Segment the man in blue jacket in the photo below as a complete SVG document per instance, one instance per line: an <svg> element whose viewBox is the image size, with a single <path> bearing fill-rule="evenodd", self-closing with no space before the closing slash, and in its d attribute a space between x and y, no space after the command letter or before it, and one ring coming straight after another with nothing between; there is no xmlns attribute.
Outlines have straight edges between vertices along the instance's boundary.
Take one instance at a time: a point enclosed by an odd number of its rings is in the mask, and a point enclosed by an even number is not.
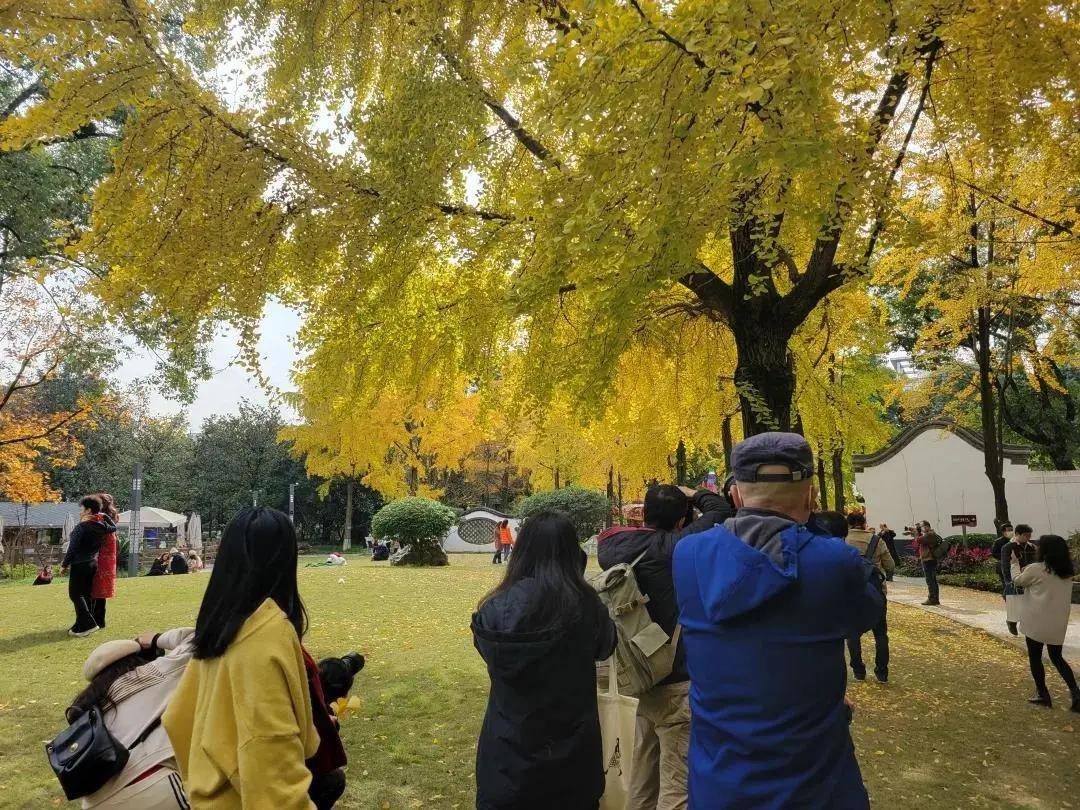
<svg viewBox="0 0 1080 810"><path fill-rule="evenodd" d="M870 807L849 731L851 710L845 699L846 677L844 646L847 637L867 631L879 621L885 606L879 576L857 551L838 539L816 535L805 527L814 505L812 450L800 435L768 432L745 440L733 450L735 516L718 526L683 540L675 549L673 566L691 684L690 697L692 714L689 771L690 807L698 810L792 808L863 810Z"/></svg>

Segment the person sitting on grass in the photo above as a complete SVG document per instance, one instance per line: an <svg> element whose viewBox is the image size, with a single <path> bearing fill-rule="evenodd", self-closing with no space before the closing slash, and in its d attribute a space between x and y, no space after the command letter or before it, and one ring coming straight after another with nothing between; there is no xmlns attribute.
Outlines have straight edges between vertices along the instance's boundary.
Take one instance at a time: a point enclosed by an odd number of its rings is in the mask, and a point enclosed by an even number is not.
<svg viewBox="0 0 1080 810"><path fill-rule="evenodd" d="M146 576L162 576L169 574L168 566L170 556L168 553L164 553L158 557L155 558Z"/></svg>
<svg viewBox="0 0 1080 810"><path fill-rule="evenodd" d="M104 810L111 808L190 808L169 738L161 724L161 717L192 656L194 628L178 628L159 634L145 632L134 640L117 640L106 642L93 651L82 669L89 684L72 702L66 713L68 722L73 723L92 707L97 707L109 732L129 750L129 759L121 772L94 793L82 799L82 807Z"/></svg>
<svg viewBox="0 0 1080 810"><path fill-rule="evenodd" d="M33 585L44 585L51 584L53 577L51 565L45 564L39 571Z"/></svg>
<svg viewBox="0 0 1080 810"><path fill-rule="evenodd" d="M1046 534L1040 537L1037 544L1037 562L1021 569L1021 549L1013 549L1010 560L1010 578L1012 583L1023 590L1024 595L1020 605L1020 628L1025 636L1031 673L1038 693L1028 701L1036 705L1049 707L1053 704L1046 683L1042 652L1045 644L1050 659L1070 691L1071 711L1080 713L1080 693L1074 673L1061 652L1069 623L1075 570L1067 543L1062 536Z"/></svg>
<svg viewBox="0 0 1080 810"><path fill-rule="evenodd" d="M606 609L584 575L587 560L572 522L559 512L542 512L526 520L502 582L480 602L471 624L475 645L486 664L492 685L477 748L476 771L477 810L596 810L606 785L598 711L595 662L609 658L616 645L616 631Z"/></svg>
<svg viewBox="0 0 1080 810"><path fill-rule="evenodd" d="M171 559L169 565L169 570L170 574L186 574L190 572L188 564L182 552L177 548L171 549Z"/></svg>

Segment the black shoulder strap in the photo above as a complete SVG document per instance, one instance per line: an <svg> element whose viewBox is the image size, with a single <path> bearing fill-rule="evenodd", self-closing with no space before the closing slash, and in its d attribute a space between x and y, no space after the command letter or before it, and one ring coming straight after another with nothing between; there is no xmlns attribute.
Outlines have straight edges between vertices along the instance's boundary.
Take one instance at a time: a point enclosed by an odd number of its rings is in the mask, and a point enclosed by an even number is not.
<svg viewBox="0 0 1080 810"><path fill-rule="evenodd" d="M161 715L159 715L147 726L131 744L128 748L132 749L144 742L150 735L157 728L161 725Z"/></svg>
<svg viewBox="0 0 1080 810"><path fill-rule="evenodd" d="M869 542L866 550L864 553L864 558L873 561L880 539L880 535L875 533L871 538Z"/></svg>

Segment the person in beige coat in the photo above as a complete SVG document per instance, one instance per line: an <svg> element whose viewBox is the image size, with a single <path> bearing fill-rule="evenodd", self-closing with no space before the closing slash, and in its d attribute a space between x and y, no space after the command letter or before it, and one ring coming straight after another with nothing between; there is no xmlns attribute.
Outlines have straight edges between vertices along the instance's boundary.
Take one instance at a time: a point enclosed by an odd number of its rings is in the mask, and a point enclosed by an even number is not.
<svg viewBox="0 0 1080 810"><path fill-rule="evenodd" d="M848 531L845 542L859 550L862 555L873 563L882 574L884 579L890 578L895 570L895 563L883 539L868 530L866 516L860 512L847 515ZM880 622L871 629L875 640L875 676L880 683L887 683L890 653L887 626L887 601L886 610L882 612ZM853 677L858 680L865 680L866 672L861 649L861 635L855 635L848 638L848 648ZM883 580L882 585L883 591L886 586Z"/></svg>
<svg viewBox="0 0 1080 810"><path fill-rule="evenodd" d="M96 792L82 799L82 809L124 808L128 810L186 810L189 806L170 740L161 724L161 718L192 656L194 628L177 628L160 634L144 633L136 640L111 640L95 648L84 665L83 672L89 684L73 701L66 714L70 723L95 704L101 711L107 728L118 741L129 748L130 756L124 769Z"/></svg>
<svg viewBox="0 0 1080 810"><path fill-rule="evenodd" d="M1074 673L1061 654L1070 616L1073 578L1075 571L1067 543L1062 536L1048 534L1040 537L1037 546L1037 562L1022 569L1018 556L1013 552L1009 561L1012 582L1024 591L1020 607L1020 630L1025 634L1031 672L1038 693L1028 701L1035 705L1049 707L1053 704L1046 684L1045 670L1042 660L1043 647L1046 646L1049 657L1070 691L1072 712L1080 712L1080 693Z"/></svg>

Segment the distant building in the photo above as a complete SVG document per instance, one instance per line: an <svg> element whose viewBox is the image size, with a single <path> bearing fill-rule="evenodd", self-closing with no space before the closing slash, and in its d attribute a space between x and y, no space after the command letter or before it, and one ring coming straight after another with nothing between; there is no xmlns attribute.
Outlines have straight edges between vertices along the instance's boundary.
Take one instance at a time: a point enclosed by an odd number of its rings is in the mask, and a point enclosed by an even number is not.
<svg viewBox="0 0 1080 810"><path fill-rule="evenodd" d="M79 503L61 503L31 504L8 502L0 502L0 523L3 527L3 545L6 550L6 560L17 563L20 550L27 556L32 555L36 546L45 545L58 545L62 543L64 526L70 518L72 525L79 520L80 508Z"/></svg>
<svg viewBox="0 0 1080 810"><path fill-rule="evenodd" d="M961 532L951 527L952 515L975 515L976 523L969 531L995 533L993 493L984 470L982 434L941 418L910 427L877 453L853 457L856 487L865 500L868 519L874 526L884 521L899 533L917 521L930 520L942 535ZM1066 536L1080 529L1080 472L1032 471L1027 464L1031 449L1023 446L1004 446L1004 477L1011 521L1029 523L1038 533L1054 533Z"/></svg>

